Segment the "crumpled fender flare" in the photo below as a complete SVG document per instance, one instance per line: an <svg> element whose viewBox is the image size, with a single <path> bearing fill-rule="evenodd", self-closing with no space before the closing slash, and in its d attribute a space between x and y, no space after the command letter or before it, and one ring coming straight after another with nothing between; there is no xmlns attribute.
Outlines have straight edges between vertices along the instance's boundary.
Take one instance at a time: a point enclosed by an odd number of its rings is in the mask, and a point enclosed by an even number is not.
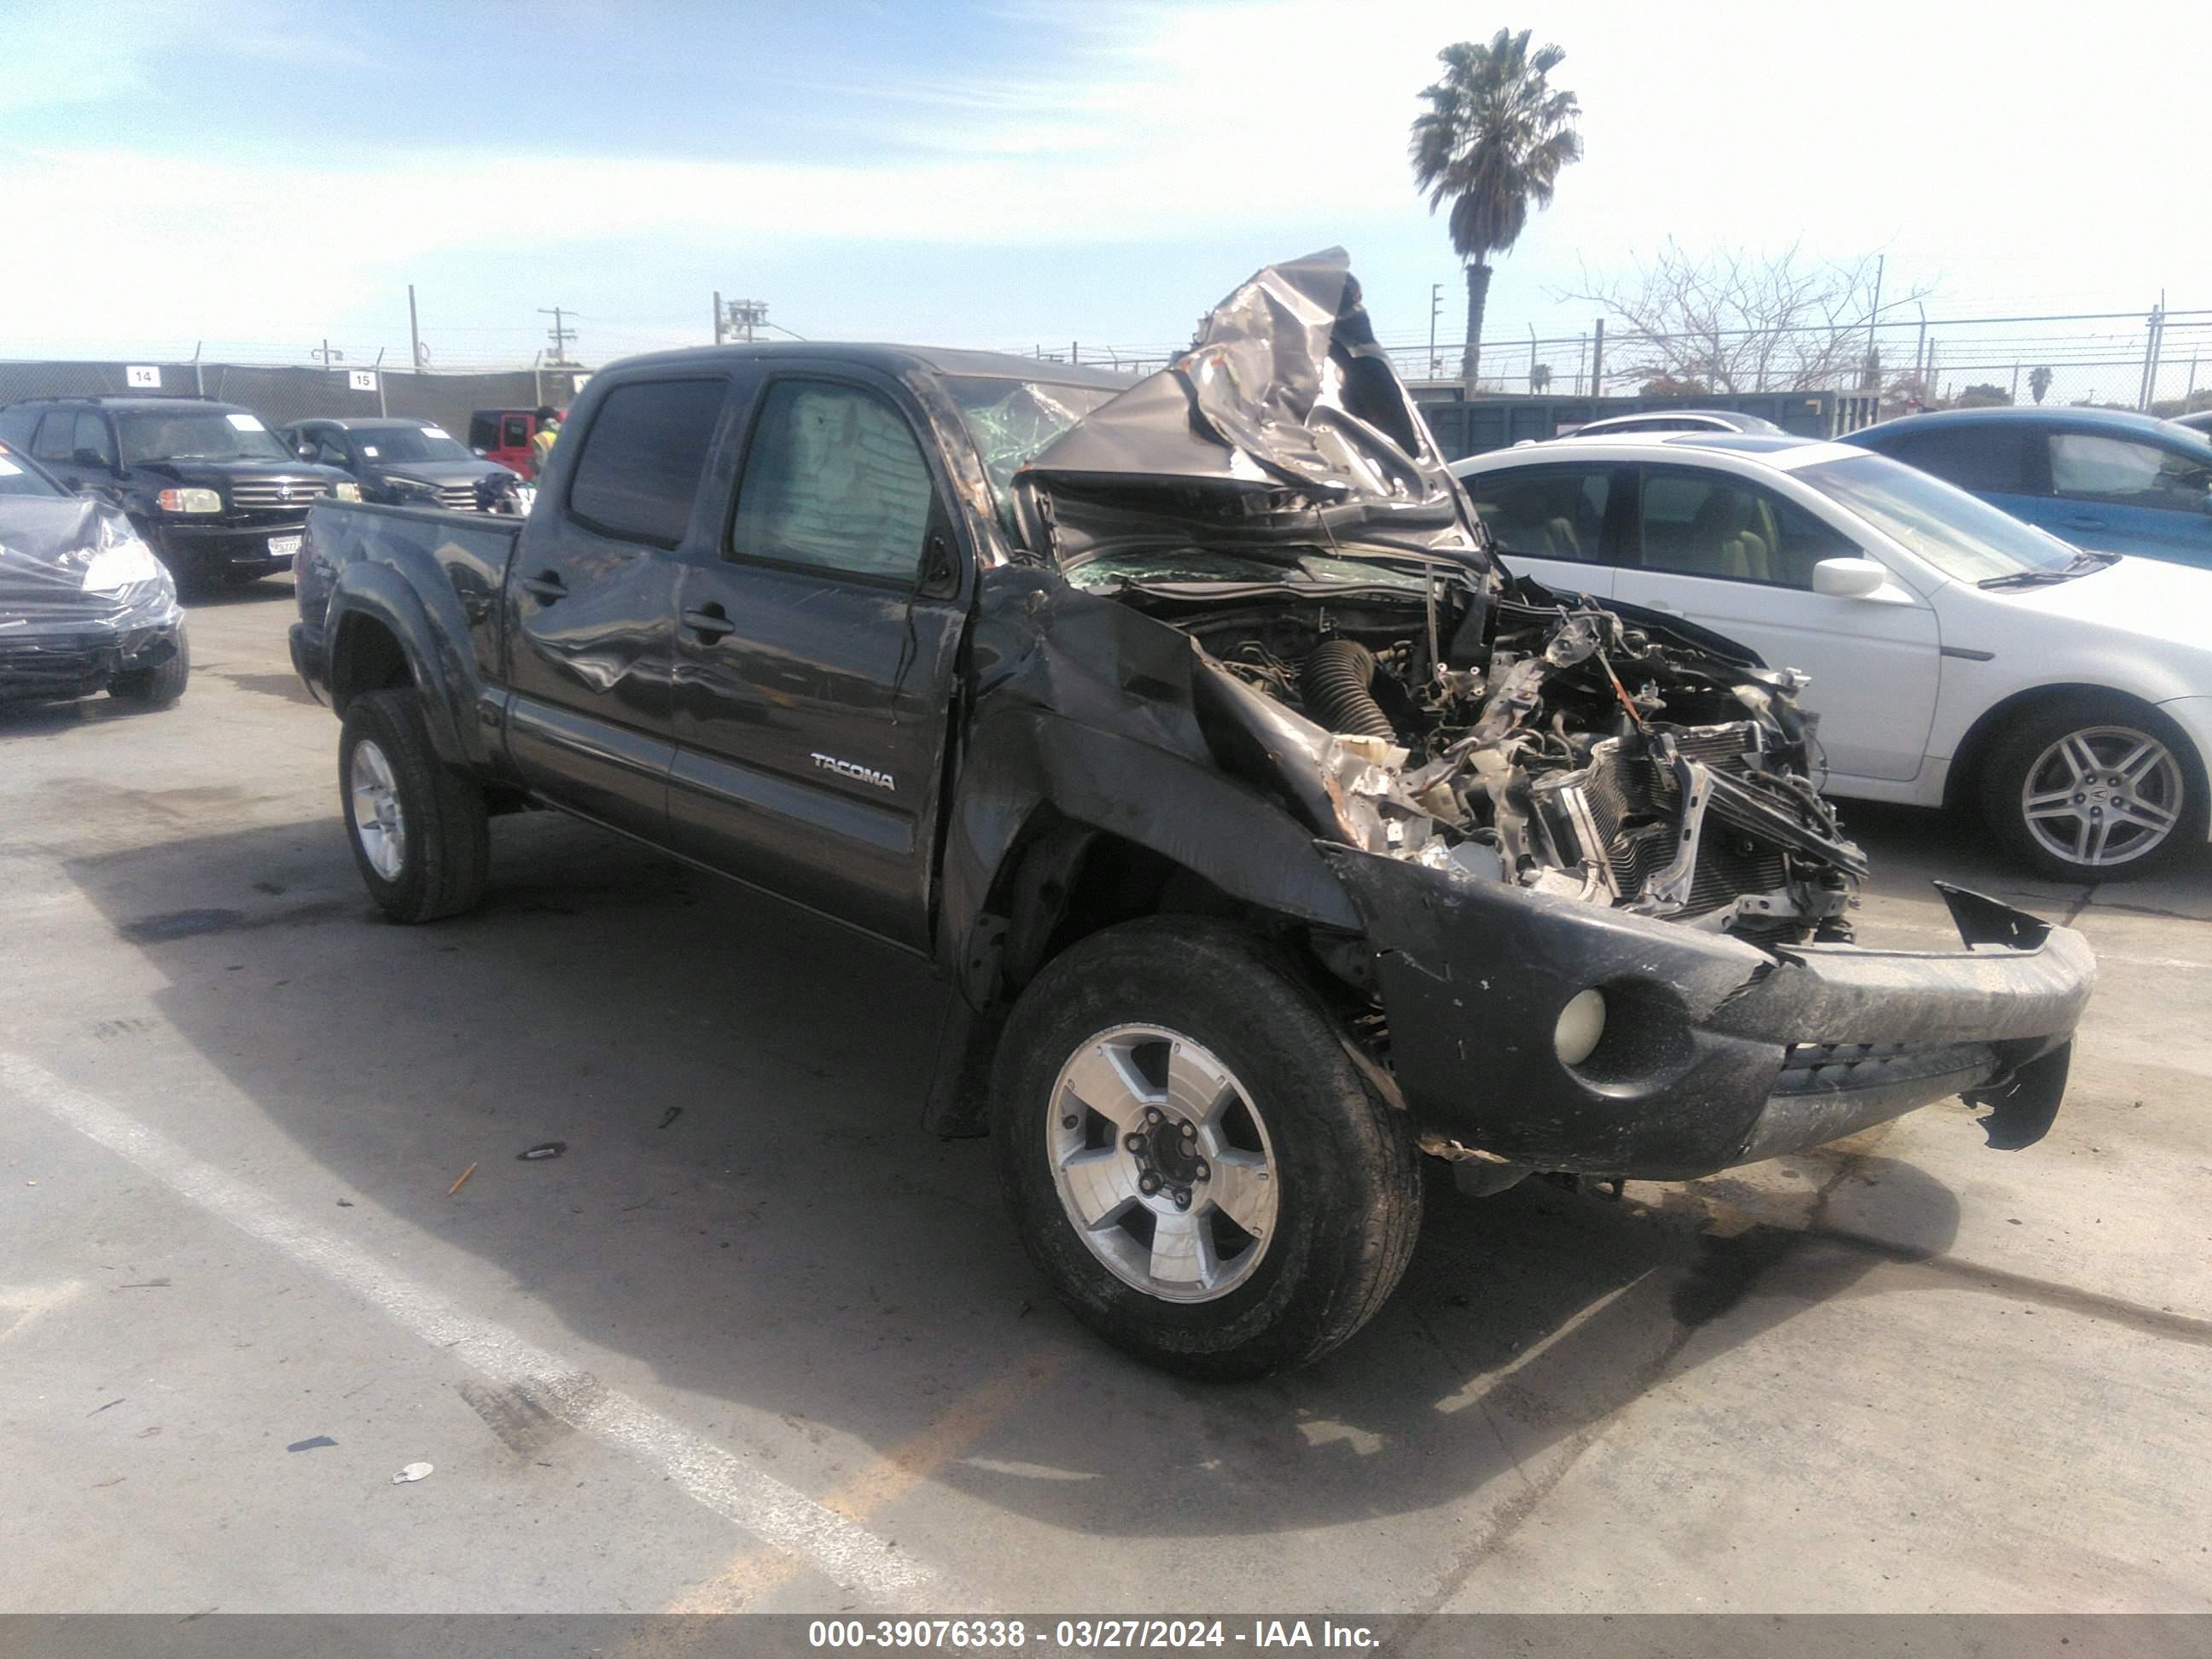
<svg viewBox="0 0 2212 1659"><path fill-rule="evenodd" d="M393 564L363 557L338 568L325 626L333 705L342 715L349 622L357 618L378 623L395 639L408 665L434 747L442 761L459 768L484 769L493 763L486 727L476 713L484 690L467 645L471 633L458 594L444 583L428 595Z"/></svg>
<svg viewBox="0 0 2212 1659"><path fill-rule="evenodd" d="M945 872L944 956L966 994L977 989L966 972L975 923L1005 892L1006 874L1027 848L1030 830L1045 808L1056 821L1102 832L1152 851L1240 901L1320 927L1356 932L1362 924L1338 878L1320 854L1310 831L1275 803L1217 769L1146 742L1084 725L1042 709L994 711L971 728L972 744L952 795Z"/></svg>

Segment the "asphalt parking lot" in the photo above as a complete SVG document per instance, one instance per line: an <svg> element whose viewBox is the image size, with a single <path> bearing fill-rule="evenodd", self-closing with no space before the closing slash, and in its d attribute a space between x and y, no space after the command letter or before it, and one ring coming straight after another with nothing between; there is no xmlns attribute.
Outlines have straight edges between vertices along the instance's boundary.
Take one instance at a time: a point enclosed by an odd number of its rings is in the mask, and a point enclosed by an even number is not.
<svg viewBox="0 0 2212 1659"><path fill-rule="evenodd" d="M2204 1451L2211 1429L2212 862L2096 890L2025 880L1991 861L1968 826L1923 813L1849 811L1878 864L1862 937L1936 949L1948 937L1929 878L1957 878L2084 927L2103 963L2067 1106L2049 1140L2020 1154L1987 1152L1964 1105L1935 1108L1812 1157L1606 1201L1533 1182L1492 1200L1437 1202L1407 1283L1361 1339L1311 1370L1259 1386L1203 1388L1159 1376L1099 1346L1059 1313L1010 1232L984 1142L938 1143L916 1127L941 994L910 961L550 814L495 823L494 894L480 913L421 930L385 925L358 886L337 812L334 720L296 685L283 646L291 592L281 580L193 610L194 682L176 710L136 715L103 699L0 718L0 1609L81 1611L1236 1610L2212 1611Z"/></svg>

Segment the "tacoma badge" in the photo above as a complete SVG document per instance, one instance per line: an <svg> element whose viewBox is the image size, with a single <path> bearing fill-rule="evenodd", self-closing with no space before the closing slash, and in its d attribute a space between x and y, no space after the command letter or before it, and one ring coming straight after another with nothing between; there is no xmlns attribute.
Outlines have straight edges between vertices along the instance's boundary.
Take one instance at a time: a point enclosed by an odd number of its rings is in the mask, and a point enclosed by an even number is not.
<svg viewBox="0 0 2212 1659"><path fill-rule="evenodd" d="M809 757L817 768L886 790L895 792L896 783L892 775L819 752L814 752Z"/></svg>

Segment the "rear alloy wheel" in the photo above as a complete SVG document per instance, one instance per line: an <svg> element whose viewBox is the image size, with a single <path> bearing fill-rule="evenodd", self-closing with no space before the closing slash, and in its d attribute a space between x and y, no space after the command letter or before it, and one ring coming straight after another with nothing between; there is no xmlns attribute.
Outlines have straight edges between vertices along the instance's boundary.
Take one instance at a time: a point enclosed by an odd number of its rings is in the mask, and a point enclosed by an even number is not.
<svg viewBox="0 0 2212 1659"><path fill-rule="evenodd" d="M1309 1362L1349 1338L1382 1306L1404 1272L1418 1233L1423 1200L1413 1133L1405 1115L1378 1099L1346 1048L1337 1017L1262 944L1219 922L1161 916L1122 924L1082 940L1046 966L1012 1011L994 1075L993 1122L1004 1188L1033 1260L1076 1316L1115 1344L1167 1370L1216 1380L1259 1376Z"/></svg>
<svg viewBox="0 0 2212 1659"><path fill-rule="evenodd" d="M343 805L356 866L375 902L397 921L418 924L467 910L481 900L489 864L488 814L482 789L441 763L431 744L419 705L410 690L385 690L357 696L345 708L338 758Z"/></svg>
<svg viewBox="0 0 2212 1659"><path fill-rule="evenodd" d="M2112 699L2086 700L2033 714L1998 744L1984 777L1984 807L1993 828L2041 872L2064 879L2125 880L2154 871L2188 838L2203 807L2178 734L2150 712Z"/></svg>

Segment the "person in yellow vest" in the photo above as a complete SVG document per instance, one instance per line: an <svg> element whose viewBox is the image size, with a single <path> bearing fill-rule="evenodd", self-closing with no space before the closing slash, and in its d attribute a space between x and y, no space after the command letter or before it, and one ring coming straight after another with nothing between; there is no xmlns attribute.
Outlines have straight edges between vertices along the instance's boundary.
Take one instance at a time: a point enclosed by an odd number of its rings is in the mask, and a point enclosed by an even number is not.
<svg viewBox="0 0 2212 1659"><path fill-rule="evenodd" d="M543 481L550 453L561 429L557 411L550 406L541 406L536 411L536 429L531 441L534 479Z"/></svg>

